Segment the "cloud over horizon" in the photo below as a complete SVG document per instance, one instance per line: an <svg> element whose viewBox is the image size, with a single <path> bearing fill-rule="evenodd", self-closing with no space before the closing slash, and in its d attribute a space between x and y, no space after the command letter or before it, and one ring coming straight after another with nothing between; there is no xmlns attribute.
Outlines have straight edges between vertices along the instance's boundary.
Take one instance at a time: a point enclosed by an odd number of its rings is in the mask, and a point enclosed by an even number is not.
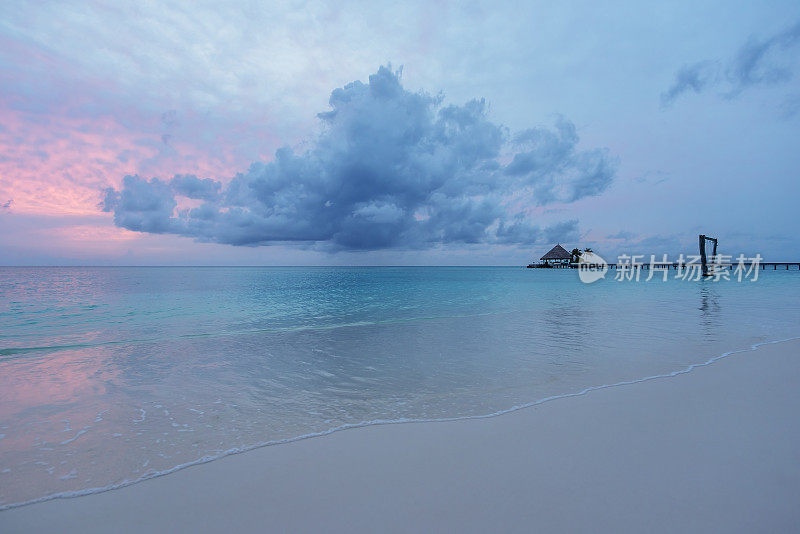
<svg viewBox="0 0 800 534"><path fill-rule="evenodd" d="M757 85L768 85L786 82L792 79L797 56L788 52L800 43L800 20L788 28L765 39L751 37L739 50L737 54L724 63L716 60L704 60L683 66L677 71L673 84L665 91L661 93L661 103L663 108L669 106L681 95L688 92L698 93L715 86L725 87L724 97L733 98L749 87Z"/></svg>
<svg viewBox="0 0 800 534"><path fill-rule="evenodd" d="M399 73L383 66L364 83L357 80L331 92L329 110L318 115L325 128L303 154L286 147L277 150L271 163L256 162L227 182L179 174L168 180L125 175L121 189L107 188L101 206L104 211L113 212L115 225L132 231L192 237L200 241L249 246L283 242L305 243L329 250L373 250L391 248L425 248L439 244L463 243L531 244L541 239L560 240L577 236L577 221L570 220L541 229L529 216L531 208L556 202L569 203L604 192L615 177L616 162L605 149L579 150L575 125L560 118L553 128L532 127L512 137L505 128L488 120L486 102L474 99L463 105L445 105L442 97L403 89ZM180 197L194 199L193 207L180 208Z"/></svg>

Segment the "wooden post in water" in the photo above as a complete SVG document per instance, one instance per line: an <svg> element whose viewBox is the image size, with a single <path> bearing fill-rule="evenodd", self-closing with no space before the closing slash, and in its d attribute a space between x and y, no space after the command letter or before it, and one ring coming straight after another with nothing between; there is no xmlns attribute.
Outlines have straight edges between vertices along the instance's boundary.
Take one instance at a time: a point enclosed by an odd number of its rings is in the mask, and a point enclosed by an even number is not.
<svg viewBox="0 0 800 534"><path fill-rule="evenodd" d="M705 246L705 242L708 240L713 242L713 249L712 258L715 258L717 253L717 239L708 237L706 235L700 234L699 237L699 244L701 263L701 268L703 277L711 276L708 270L707 258Z"/></svg>
<svg viewBox="0 0 800 534"><path fill-rule="evenodd" d="M705 240L706 236L701 234L699 237L699 246L701 261L702 276L708 276L707 261L705 247Z"/></svg>

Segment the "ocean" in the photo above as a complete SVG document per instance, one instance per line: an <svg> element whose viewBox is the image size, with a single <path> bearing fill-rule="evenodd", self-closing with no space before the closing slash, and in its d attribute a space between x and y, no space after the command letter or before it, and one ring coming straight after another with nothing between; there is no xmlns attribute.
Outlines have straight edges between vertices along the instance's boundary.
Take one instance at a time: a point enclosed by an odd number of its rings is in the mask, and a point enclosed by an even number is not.
<svg viewBox="0 0 800 534"><path fill-rule="evenodd" d="M757 282L675 280L625 281L614 281L614 270L597 283L583 284L575 271L501 267L225 268L179 267L15 268L0 268L0 509L31 501L103 491L245 450L365 425L489 416L600 386L670 374L755 344L800 336L800 271L761 271Z"/></svg>

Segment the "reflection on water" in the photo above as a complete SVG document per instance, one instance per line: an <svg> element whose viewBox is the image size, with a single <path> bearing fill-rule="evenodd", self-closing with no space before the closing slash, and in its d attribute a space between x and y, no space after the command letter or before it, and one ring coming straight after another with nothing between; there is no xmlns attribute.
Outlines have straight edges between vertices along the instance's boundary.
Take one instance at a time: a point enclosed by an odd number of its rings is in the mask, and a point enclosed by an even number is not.
<svg viewBox="0 0 800 534"><path fill-rule="evenodd" d="M121 483L220 453L367 421L451 417L493 413L519 404L596 385L674 370L724 351L798 334L799 273L772 273L754 284L669 282L580 284L575 272L508 268L240 269L214 268L78 268L74 269L0 269L0 506L53 494Z"/></svg>
<svg viewBox="0 0 800 534"><path fill-rule="evenodd" d="M698 286L700 297L701 324L703 328L705 336L710 340L714 340L720 324L719 322L721 314L719 289L717 284L708 280L703 280Z"/></svg>

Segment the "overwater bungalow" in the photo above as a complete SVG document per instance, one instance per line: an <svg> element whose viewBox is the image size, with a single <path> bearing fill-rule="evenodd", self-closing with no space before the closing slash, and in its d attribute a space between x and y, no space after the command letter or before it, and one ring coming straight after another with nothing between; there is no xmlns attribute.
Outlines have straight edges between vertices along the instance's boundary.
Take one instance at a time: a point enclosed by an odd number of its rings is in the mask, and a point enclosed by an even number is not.
<svg viewBox="0 0 800 534"><path fill-rule="evenodd" d="M527 267L556 267L569 266L570 262L572 259L572 255L559 244L558 244L540 258L540 264L531 264Z"/></svg>

